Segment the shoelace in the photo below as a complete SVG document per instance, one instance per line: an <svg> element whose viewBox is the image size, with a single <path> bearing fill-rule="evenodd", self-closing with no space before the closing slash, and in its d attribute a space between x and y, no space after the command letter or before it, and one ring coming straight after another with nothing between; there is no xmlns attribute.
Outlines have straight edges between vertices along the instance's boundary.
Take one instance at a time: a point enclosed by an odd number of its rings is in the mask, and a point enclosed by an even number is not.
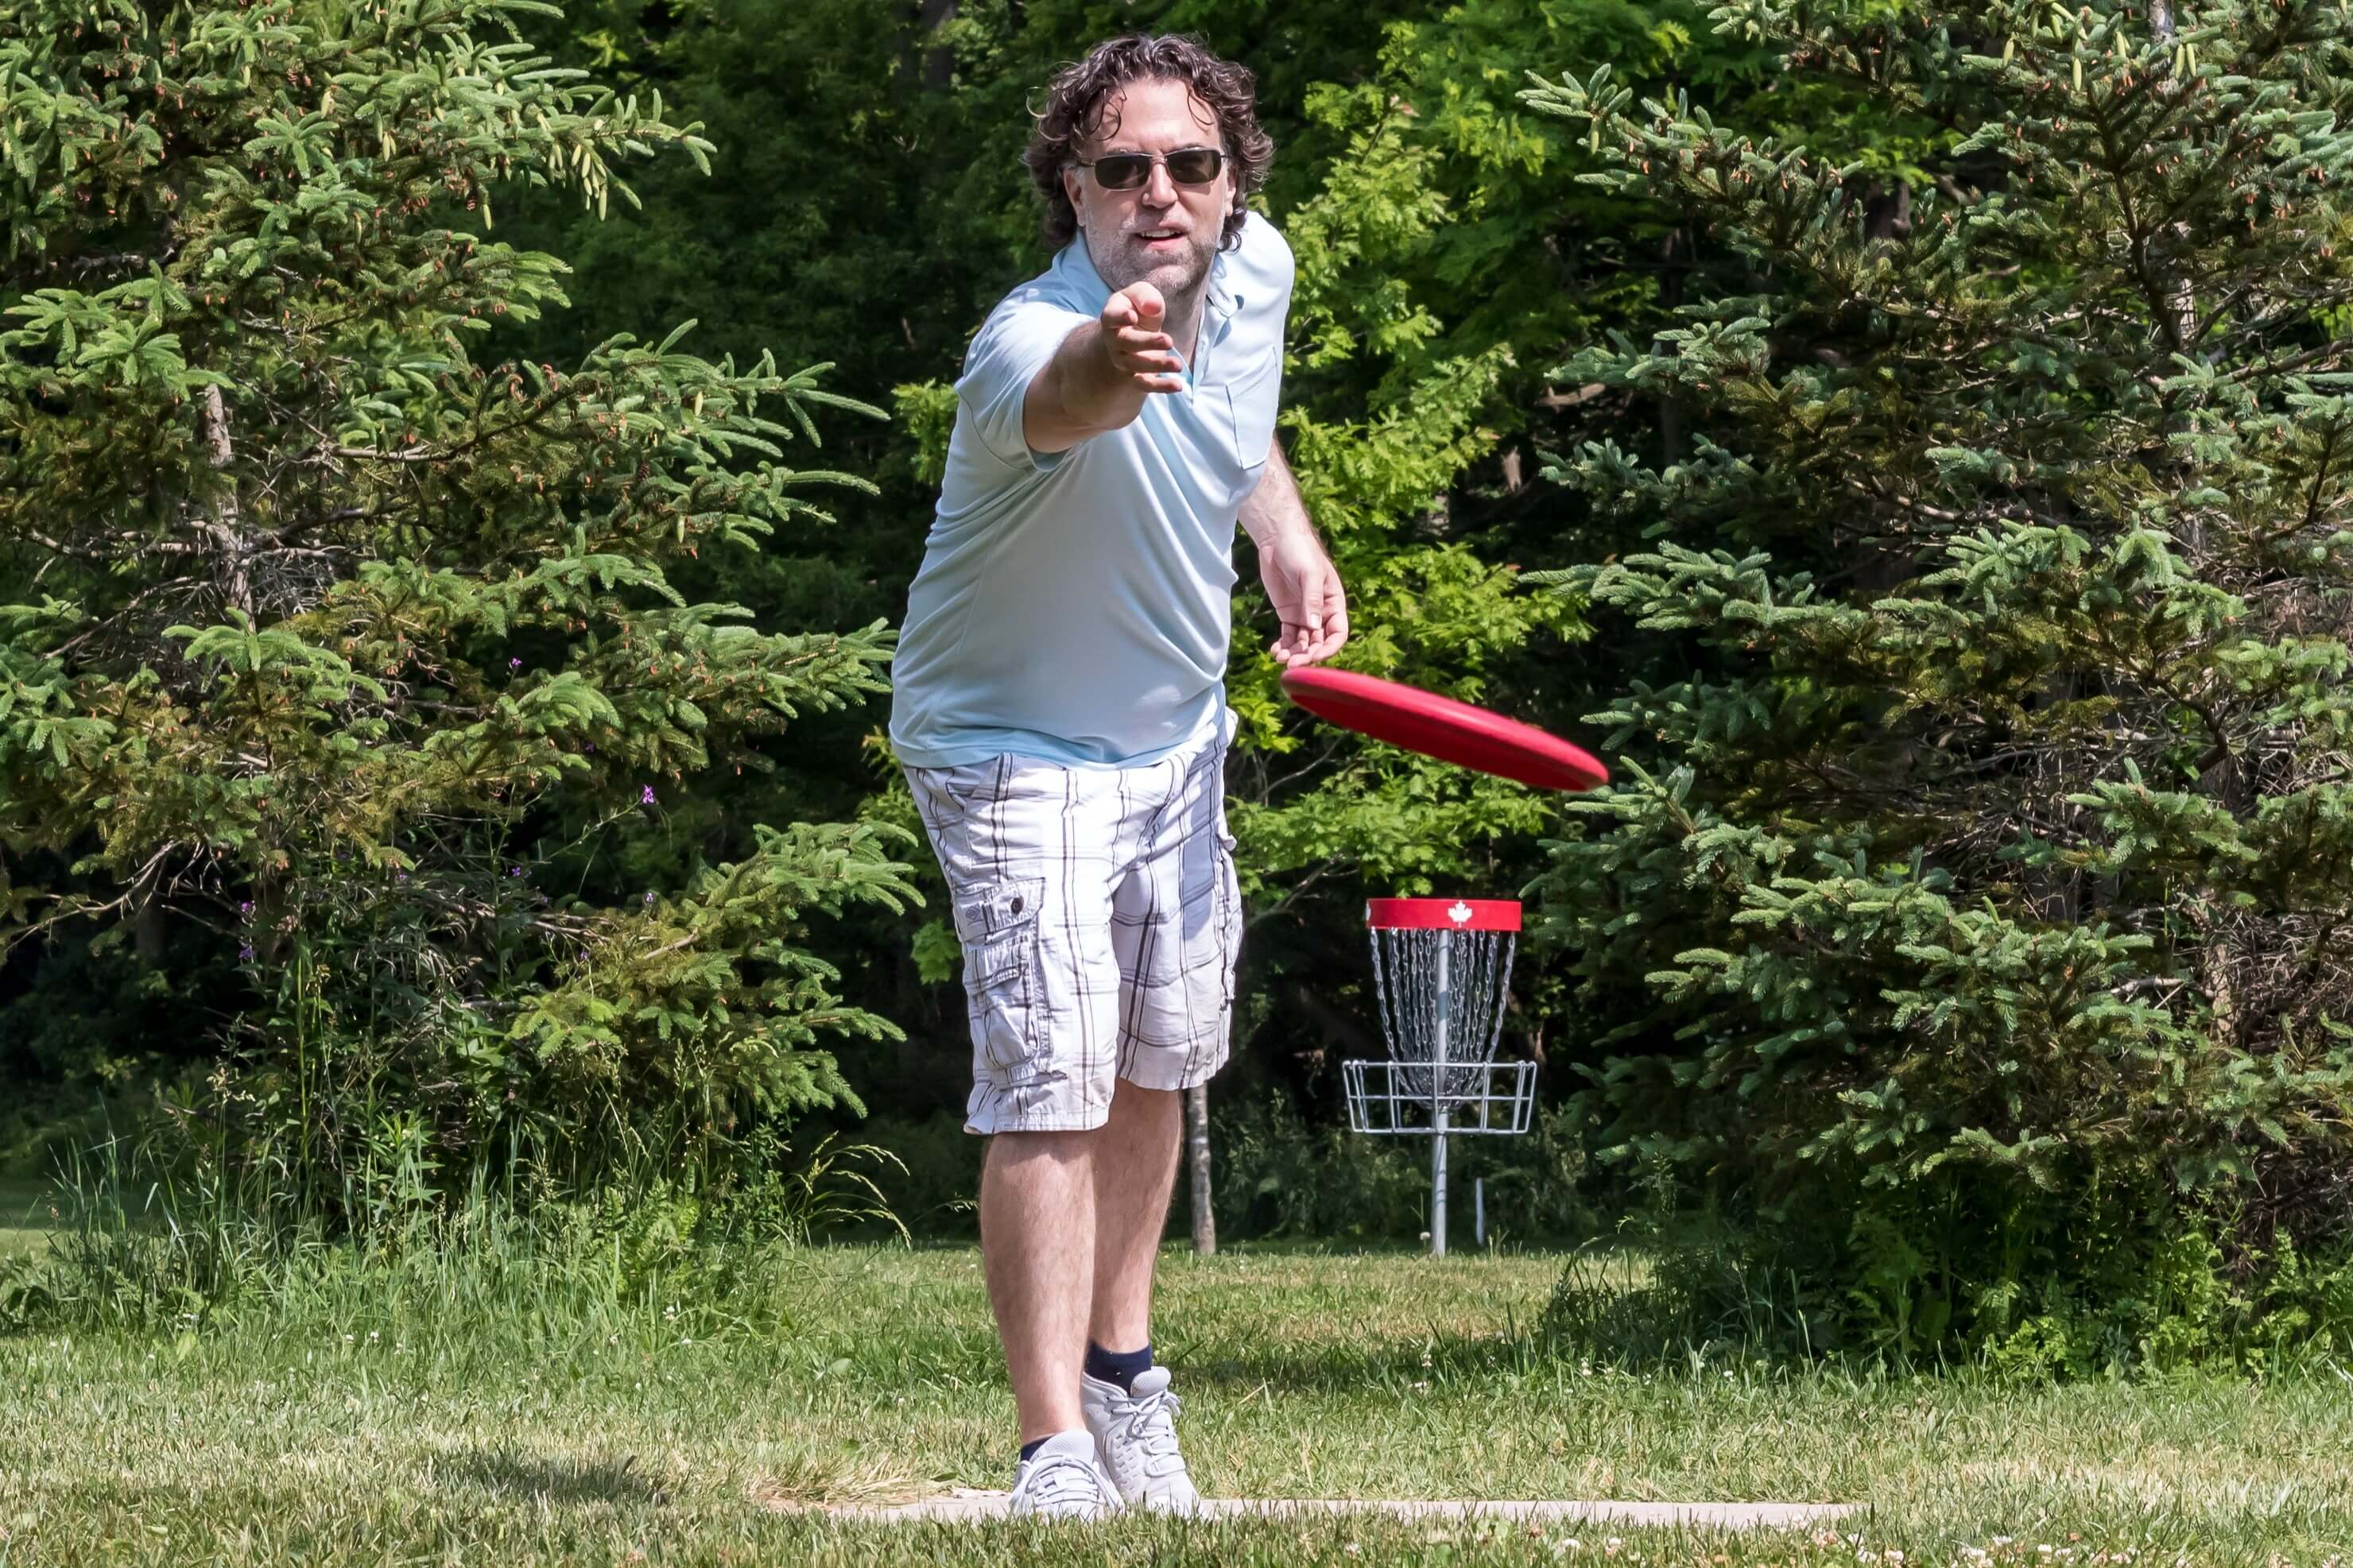
<svg viewBox="0 0 2353 1568"><path fill-rule="evenodd" d="M1028 1489L1033 1507L1050 1508L1071 1504L1103 1507L1116 1500L1107 1496L1093 1467L1075 1457L1058 1454L1042 1458L1028 1476Z"/></svg>
<svg viewBox="0 0 2353 1568"><path fill-rule="evenodd" d="M1181 1410L1181 1402L1171 1389L1164 1388L1156 1393L1140 1397L1127 1395L1115 1398L1110 1406L1115 1418L1124 1422L1124 1436L1138 1446L1144 1455L1145 1473L1157 1479L1185 1468L1174 1429L1174 1418Z"/></svg>

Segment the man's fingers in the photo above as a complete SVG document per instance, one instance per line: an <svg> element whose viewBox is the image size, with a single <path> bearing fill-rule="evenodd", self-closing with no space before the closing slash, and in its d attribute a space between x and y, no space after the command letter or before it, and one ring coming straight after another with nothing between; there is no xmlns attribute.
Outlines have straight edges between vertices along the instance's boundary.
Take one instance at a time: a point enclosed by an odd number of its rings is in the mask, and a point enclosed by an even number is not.
<svg viewBox="0 0 2353 1568"><path fill-rule="evenodd" d="M1346 640L1349 634L1348 617L1344 595L1335 582L1333 587L1324 625L1324 634L1328 646L1326 653L1336 651Z"/></svg>
<svg viewBox="0 0 2353 1568"><path fill-rule="evenodd" d="M1335 574L1326 573L1310 578L1310 585L1303 587L1299 607L1282 617L1280 634L1269 647L1269 654L1286 668L1319 663L1338 651L1346 643L1349 633L1345 593Z"/></svg>
<svg viewBox="0 0 2353 1568"><path fill-rule="evenodd" d="M1099 319L1108 337L1107 345L1115 367L1130 375L1148 393L1182 393L1186 388L1183 359L1174 352L1174 339L1158 330L1166 311L1159 291L1148 283L1137 282L1110 296Z"/></svg>
<svg viewBox="0 0 2353 1568"><path fill-rule="evenodd" d="M1114 334L1115 349L1134 364L1182 371L1182 359L1175 353L1172 341L1164 334L1147 333L1130 330Z"/></svg>
<svg viewBox="0 0 2353 1568"><path fill-rule="evenodd" d="M1151 390L1182 390L1183 360L1174 351L1173 340L1166 334L1130 325L1113 331L1109 341L1115 364L1122 370L1145 382ZM1181 378L1172 385L1163 385L1150 378L1170 376Z"/></svg>
<svg viewBox="0 0 2353 1568"><path fill-rule="evenodd" d="M1320 638L1303 641L1287 629L1284 634L1269 646L1268 652L1278 663L1286 667L1320 663L1339 651L1347 640L1345 632L1328 632Z"/></svg>

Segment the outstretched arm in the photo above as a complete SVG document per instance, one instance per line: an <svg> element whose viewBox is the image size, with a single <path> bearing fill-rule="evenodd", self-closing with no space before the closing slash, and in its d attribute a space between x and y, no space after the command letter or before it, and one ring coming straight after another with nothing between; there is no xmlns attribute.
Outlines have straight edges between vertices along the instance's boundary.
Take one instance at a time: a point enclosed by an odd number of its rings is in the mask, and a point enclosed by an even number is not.
<svg viewBox="0 0 2353 1568"><path fill-rule="evenodd" d="M1339 650L1348 636L1347 607L1341 580L1314 532L1279 440L1272 441L1260 480L1240 506L1240 521L1258 547L1262 582L1282 626L1269 651L1279 663L1288 666L1319 663Z"/></svg>
<svg viewBox="0 0 2353 1568"><path fill-rule="evenodd" d="M1097 321L1074 328L1027 388L1023 407L1025 440L1033 450L1043 453L1063 452L1092 437L1122 427L1135 418L1150 394L1181 392L1183 364L1164 326L1166 306L1155 285L1141 280L1112 295Z"/></svg>

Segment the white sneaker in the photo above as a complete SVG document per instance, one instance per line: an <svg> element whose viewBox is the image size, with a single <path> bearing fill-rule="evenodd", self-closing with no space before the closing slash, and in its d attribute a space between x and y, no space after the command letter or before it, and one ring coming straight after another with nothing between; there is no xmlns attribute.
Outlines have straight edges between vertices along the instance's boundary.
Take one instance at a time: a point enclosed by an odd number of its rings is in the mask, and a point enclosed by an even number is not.
<svg viewBox="0 0 2353 1568"><path fill-rule="evenodd" d="M1008 1516L1094 1521L1121 1510L1122 1500L1100 1465L1095 1440L1088 1432L1071 1431L1051 1435L1025 1460L1019 1461L1008 1507Z"/></svg>
<svg viewBox="0 0 2353 1568"><path fill-rule="evenodd" d="M1081 1394L1083 1416L1099 1447L1103 1464L1122 1500L1129 1506L1184 1515L1200 1513L1202 1501L1178 1449L1174 1421L1181 1404L1168 1387L1171 1375L1166 1368L1153 1367L1137 1375L1131 1389L1082 1374Z"/></svg>

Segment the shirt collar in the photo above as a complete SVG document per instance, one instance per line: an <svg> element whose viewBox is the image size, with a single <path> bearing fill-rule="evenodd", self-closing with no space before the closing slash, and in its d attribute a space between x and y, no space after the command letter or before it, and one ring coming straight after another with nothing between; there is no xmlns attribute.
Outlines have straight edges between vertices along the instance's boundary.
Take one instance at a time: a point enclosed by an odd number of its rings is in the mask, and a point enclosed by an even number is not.
<svg viewBox="0 0 2353 1568"><path fill-rule="evenodd" d="M1231 316L1243 303L1228 287L1225 277L1226 251L1220 250L1214 258L1205 295L1205 302L1210 311L1218 316Z"/></svg>

